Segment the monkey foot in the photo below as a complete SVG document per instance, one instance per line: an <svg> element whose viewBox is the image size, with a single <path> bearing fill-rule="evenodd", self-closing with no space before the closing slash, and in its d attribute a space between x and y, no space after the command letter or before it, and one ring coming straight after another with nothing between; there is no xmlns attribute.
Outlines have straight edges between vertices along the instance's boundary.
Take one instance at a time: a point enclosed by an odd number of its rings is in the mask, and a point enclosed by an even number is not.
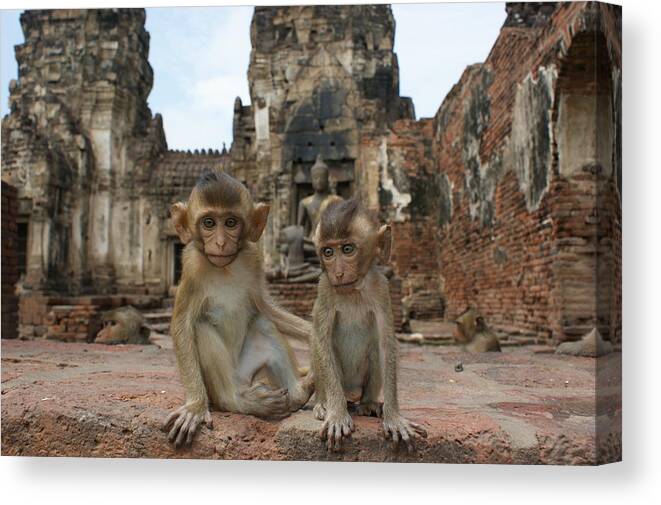
<svg viewBox="0 0 661 505"><path fill-rule="evenodd" d="M356 415L360 416L364 416L381 418L382 416L383 406L382 402L373 402L370 401L366 402L361 402L355 406L355 411Z"/></svg>
<svg viewBox="0 0 661 505"><path fill-rule="evenodd" d="M393 443L397 444L400 440L404 442L410 450L413 439L420 437L425 438L427 437L427 431L418 424L408 420L400 415L397 415L383 419L383 431L386 439L392 439Z"/></svg>
<svg viewBox="0 0 661 505"><path fill-rule="evenodd" d="M323 404L319 403L316 403L313 409L313 414L316 419L322 421L325 419L326 414L326 410Z"/></svg>
<svg viewBox="0 0 661 505"><path fill-rule="evenodd" d="M281 417L289 414L289 407L290 401L288 389L273 389L262 383L257 383L242 392L242 412L262 417Z"/></svg>
<svg viewBox="0 0 661 505"><path fill-rule="evenodd" d="M190 445L200 424L204 422L210 430L212 427L212 419L208 409L201 413L197 412L190 406L184 405L170 414L163 425L163 429L167 430L171 423L172 427L169 432L168 437L169 441L174 443L176 448L184 445Z"/></svg>
<svg viewBox="0 0 661 505"><path fill-rule="evenodd" d="M355 429L354 423L349 413L345 411L346 412L338 414L334 412L328 412L324 422L319 433L320 438L327 441L327 448L334 451L339 449L343 438L349 438Z"/></svg>

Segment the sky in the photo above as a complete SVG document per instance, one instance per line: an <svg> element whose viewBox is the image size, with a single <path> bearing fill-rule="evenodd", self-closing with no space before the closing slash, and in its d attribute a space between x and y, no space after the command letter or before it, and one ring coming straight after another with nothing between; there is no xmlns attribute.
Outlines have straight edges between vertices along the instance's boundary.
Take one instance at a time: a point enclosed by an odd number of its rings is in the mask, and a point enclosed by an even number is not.
<svg viewBox="0 0 661 505"><path fill-rule="evenodd" d="M147 8L146 27L151 36L149 60L154 70L154 85L148 100L152 113L162 113L169 149L222 148L224 142L229 149L232 139L233 100L239 95L245 104L250 103L247 75L250 52L250 23L253 7ZM485 60L506 17L504 3L444 3L440 4L396 4L392 6L396 24L395 46L400 68L400 95L413 97L417 118L433 116L451 87L457 82L466 66ZM21 11L2 10L0 22L0 67L1 111L3 116L8 113L8 83L17 77L17 68L13 46L24 41L18 18Z"/></svg>

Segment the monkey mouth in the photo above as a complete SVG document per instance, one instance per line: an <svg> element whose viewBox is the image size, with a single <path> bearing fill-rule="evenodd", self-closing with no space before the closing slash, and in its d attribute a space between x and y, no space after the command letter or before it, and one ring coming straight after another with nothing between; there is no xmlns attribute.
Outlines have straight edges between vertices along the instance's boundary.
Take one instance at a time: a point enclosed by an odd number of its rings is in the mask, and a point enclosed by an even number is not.
<svg viewBox="0 0 661 505"><path fill-rule="evenodd" d="M354 281L343 283L333 284L333 287L342 289L346 289L354 287L358 284L358 280L354 280Z"/></svg>
<svg viewBox="0 0 661 505"><path fill-rule="evenodd" d="M221 268L227 267L229 265L235 260L239 253L228 255L206 254L207 259L210 263L216 267Z"/></svg>

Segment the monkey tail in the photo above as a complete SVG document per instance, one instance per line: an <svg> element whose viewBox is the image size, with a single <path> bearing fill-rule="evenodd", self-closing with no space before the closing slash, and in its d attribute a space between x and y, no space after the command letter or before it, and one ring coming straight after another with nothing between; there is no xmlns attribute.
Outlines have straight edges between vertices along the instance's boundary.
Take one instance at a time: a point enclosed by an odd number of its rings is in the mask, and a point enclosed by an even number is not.
<svg viewBox="0 0 661 505"><path fill-rule="evenodd" d="M255 300L255 304L258 310L262 314L273 323L278 331L285 336L304 342L309 342L312 331L312 327L311 323L280 308L272 300L259 296Z"/></svg>

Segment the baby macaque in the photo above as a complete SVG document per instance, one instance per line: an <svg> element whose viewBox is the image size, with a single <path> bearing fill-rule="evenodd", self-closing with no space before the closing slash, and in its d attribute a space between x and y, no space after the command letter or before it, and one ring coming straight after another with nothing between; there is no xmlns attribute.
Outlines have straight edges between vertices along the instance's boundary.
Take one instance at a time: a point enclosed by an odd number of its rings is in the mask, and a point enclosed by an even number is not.
<svg viewBox="0 0 661 505"><path fill-rule="evenodd" d="M324 421L319 436L326 441L329 449L338 449L344 437L349 437L354 429L354 424L347 408L347 400L358 401L357 414L382 417L384 435L396 443L401 440L408 445L418 436L426 437L426 432L421 426L404 418L400 413L397 392L397 343L393 324L388 281L375 265L377 254L383 263L389 261L391 246L391 230L388 224L379 228L375 216L366 210L355 200L332 202L322 213L313 239L323 268L313 312L313 336L311 340L311 355L312 369L315 380L316 402L313 411L316 418ZM379 400L383 389L383 403Z"/></svg>
<svg viewBox="0 0 661 505"><path fill-rule="evenodd" d="M462 345L463 350L473 353L488 352L500 352L501 350L498 339L488 327L483 317L473 308L468 308L455 320L456 326L454 334L455 340L458 344Z"/></svg>
<svg viewBox="0 0 661 505"><path fill-rule="evenodd" d="M187 203L175 203L171 209L173 224L185 247L182 258L183 268L182 277L176 295L171 328L179 372L186 391L186 403L167 418L165 426L174 423L168 438L177 445L190 444L199 425L205 423L211 425L210 406L220 410L266 417L282 417L302 407L312 395L313 381L309 375L303 380L292 350L285 336L308 340L312 329L309 323L275 306L265 289L262 251L257 244L266 224L270 206L263 204L254 205L248 190L239 182L227 174L214 172L203 175L193 190Z"/></svg>
<svg viewBox="0 0 661 505"><path fill-rule="evenodd" d="M150 330L146 325L144 317L138 310L131 306L126 306L104 312L102 315L103 328L98 332L94 341L95 343L110 344L149 344Z"/></svg>

